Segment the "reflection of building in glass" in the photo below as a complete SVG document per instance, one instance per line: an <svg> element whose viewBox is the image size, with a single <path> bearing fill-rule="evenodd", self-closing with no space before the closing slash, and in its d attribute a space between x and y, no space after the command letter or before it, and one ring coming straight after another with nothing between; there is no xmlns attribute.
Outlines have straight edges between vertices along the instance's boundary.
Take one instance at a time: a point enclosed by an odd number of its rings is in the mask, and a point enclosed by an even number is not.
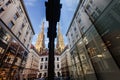
<svg viewBox="0 0 120 80"><path fill-rule="evenodd" d="M49 52L46 48L46 51L42 52L44 53L40 55L40 65L39 70L40 68L39 77L43 77L45 74L47 77L48 72L47 74L48 70L48 56ZM60 59L61 61L60 56L58 53L55 53L55 63L54 61L55 65L55 74L57 77L60 72L61 74L61 64Z"/></svg>
<svg viewBox="0 0 120 80"><path fill-rule="evenodd" d="M45 43L44 45L45 41L44 37L45 39L44 32L44 24L43 22L41 32L39 33L35 46L37 50L39 55L40 55L40 64L39 62L40 65L39 70L40 68L39 77L47 76L48 75L47 71L48 73L48 57L49 51L46 47L45 49ZM60 57L61 53L64 49L64 42L63 37L60 31L60 25L57 27L59 27L58 31L58 35L57 40L58 38L57 44L57 48L55 50L55 60L54 58L55 66L55 75L58 76L58 74L61 74L61 64L60 60L61 62Z"/></svg>
<svg viewBox="0 0 120 80"><path fill-rule="evenodd" d="M71 56L72 64L71 70L75 70L71 72L73 79L84 80L98 80L96 79L103 80L118 80L120 77L119 78L120 72L119 68L120 66L120 62L119 58L120 52L120 26L119 28L120 22L119 23L120 16L119 1L115 0L114 1L110 0L84 0L86 1L82 1L82 3L79 3L78 7L75 13L72 21L66 35L67 35L69 43L70 52ZM77 33L78 35L80 37L77 37ZM77 30L75 29L76 27L77 29Z"/></svg>
<svg viewBox="0 0 120 80"><path fill-rule="evenodd" d="M40 57L37 52L37 51L33 45L31 45L30 49L30 53L28 55L25 68L23 73L25 78L28 79L33 79L38 78L39 70L40 70L39 67L39 63Z"/></svg>
<svg viewBox="0 0 120 80"><path fill-rule="evenodd" d="M22 0L15 0L17 1L9 0L1 0L0 3L0 35L0 79L2 79L2 78L6 80L13 80L13 76L15 75L17 71L21 72L24 69L28 53L29 53L29 49L31 42L32 36L34 35L34 31L32 27L31 23L26 12L26 10L25 8Z"/></svg>
<svg viewBox="0 0 120 80"><path fill-rule="evenodd" d="M71 58L70 53L68 47L69 46L66 46L62 53L60 57L61 61L61 69L62 77L65 77L70 76L70 72L71 62Z"/></svg>

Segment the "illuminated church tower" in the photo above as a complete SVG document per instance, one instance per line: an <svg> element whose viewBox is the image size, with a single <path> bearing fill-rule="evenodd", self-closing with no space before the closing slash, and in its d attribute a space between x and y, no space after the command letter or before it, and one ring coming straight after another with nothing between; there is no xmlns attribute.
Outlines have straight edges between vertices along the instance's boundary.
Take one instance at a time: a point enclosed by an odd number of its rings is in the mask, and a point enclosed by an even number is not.
<svg viewBox="0 0 120 80"><path fill-rule="evenodd" d="M64 50L65 46L63 36L60 30L60 24L58 22L58 32L57 39L57 43L56 47L59 53L60 51L60 53Z"/></svg>
<svg viewBox="0 0 120 80"><path fill-rule="evenodd" d="M42 54L43 49L44 51L45 45L45 41L44 28L44 22L43 22L41 31L38 36L35 46L39 54Z"/></svg>

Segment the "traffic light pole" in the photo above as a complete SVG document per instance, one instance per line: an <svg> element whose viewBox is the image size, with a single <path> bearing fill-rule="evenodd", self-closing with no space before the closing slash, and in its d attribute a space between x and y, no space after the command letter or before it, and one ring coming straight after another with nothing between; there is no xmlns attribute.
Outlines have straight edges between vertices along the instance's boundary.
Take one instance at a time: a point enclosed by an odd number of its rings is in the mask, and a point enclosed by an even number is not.
<svg viewBox="0 0 120 80"><path fill-rule="evenodd" d="M48 64L48 80L54 80L55 73L54 70L54 42L57 34L56 31L56 26L58 21L59 23L60 15L60 10L62 5L60 4L60 0L47 0L49 1L45 3L46 9L46 20L49 21L49 24L47 36L49 38L49 42L48 46L49 50L49 54L48 59L49 57Z"/></svg>
<svg viewBox="0 0 120 80"><path fill-rule="evenodd" d="M55 66L54 61L54 43L56 32L52 32L54 31L49 29L51 28L49 28L48 31L50 30L50 32L47 34L51 34L51 37L49 39L49 46L48 44L49 50L49 55L48 68L48 80L54 80L54 74L55 76L54 72L55 74L54 69L54 64ZM53 24L53 22L51 22L50 21L49 26L52 26L52 29L57 26L55 25L57 24Z"/></svg>

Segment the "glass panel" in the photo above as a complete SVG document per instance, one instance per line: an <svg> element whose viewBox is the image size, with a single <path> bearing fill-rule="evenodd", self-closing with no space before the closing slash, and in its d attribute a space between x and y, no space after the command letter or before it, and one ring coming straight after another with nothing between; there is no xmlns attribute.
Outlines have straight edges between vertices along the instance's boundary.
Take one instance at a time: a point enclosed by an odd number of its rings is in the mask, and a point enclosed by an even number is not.
<svg viewBox="0 0 120 80"><path fill-rule="evenodd" d="M88 55L87 51L85 47L85 45L81 39L77 44L78 51L79 55L82 65L82 66L84 73L85 79L94 80L96 80L96 78L94 70L90 61L90 59Z"/></svg>
<svg viewBox="0 0 120 80"><path fill-rule="evenodd" d="M111 79L109 78L110 74L112 77L113 75L117 77L115 78L119 77L117 75L120 73L118 68L112 57L110 53L103 42L101 38L94 27L95 26L90 26L92 27L88 30L84 36L84 39L85 37L87 41L86 46L89 53L89 55L92 61L92 63L97 74L97 77L103 80L103 79L108 80L113 80L113 78Z"/></svg>
<svg viewBox="0 0 120 80"><path fill-rule="evenodd" d="M120 1L116 0L114 0L111 4L105 11L101 17L97 20L95 24L96 28L102 37L105 43L109 50L110 50L111 54L117 63L120 68Z"/></svg>

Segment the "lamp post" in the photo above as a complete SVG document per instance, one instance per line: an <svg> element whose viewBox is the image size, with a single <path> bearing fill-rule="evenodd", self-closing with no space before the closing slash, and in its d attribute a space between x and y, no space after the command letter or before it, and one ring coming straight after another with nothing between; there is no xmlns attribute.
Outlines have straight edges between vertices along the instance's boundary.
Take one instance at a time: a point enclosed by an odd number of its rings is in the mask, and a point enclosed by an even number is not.
<svg viewBox="0 0 120 80"><path fill-rule="evenodd" d="M48 46L49 50L49 54L48 67L48 80L54 80L54 41L56 37L57 33L56 32L56 26L58 21L59 23L60 15L60 10L62 6L60 3L60 0L48 0L48 2L45 2L46 10L46 19L49 23L48 31L47 36L49 38L49 42Z"/></svg>

